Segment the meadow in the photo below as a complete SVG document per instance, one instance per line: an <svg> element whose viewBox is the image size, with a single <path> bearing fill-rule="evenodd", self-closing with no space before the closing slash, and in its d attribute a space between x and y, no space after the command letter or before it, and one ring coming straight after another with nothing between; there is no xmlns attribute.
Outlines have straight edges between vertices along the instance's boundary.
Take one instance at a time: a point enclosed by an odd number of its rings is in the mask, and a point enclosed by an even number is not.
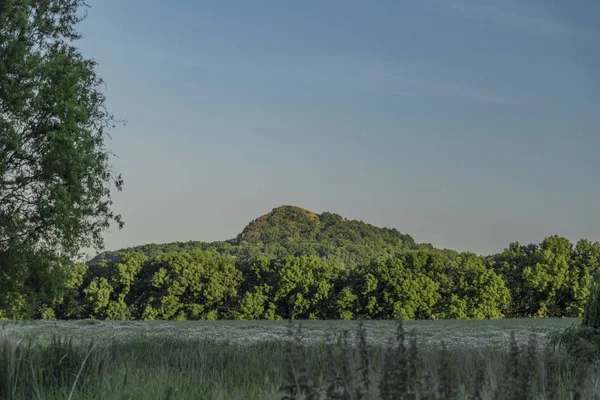
<svg viewBox="0 0 600 400"><path fill-rule="evenodd" d="M573 358L549 345L552 335L572 325L576 319L504 319L468 321L404 321L399 329L396 321L321 321L286 322L282 321L106 321L90 320L68 321L21 321L0 323L0 399L202 399L365 398L458 398L504 399L517 398L600 398L600 381L595 362Z"/></svg>

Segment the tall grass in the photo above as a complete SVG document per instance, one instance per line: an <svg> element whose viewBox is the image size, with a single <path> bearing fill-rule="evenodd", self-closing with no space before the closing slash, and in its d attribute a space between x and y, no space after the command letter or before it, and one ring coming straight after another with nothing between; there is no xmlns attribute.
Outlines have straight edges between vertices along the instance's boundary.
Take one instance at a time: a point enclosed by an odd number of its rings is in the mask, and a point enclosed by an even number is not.
<svg viewBox="0 0 600 400"><path fill-rule="evenodd" d="M434 347L420 345L415 335L399 322L394 336L388 344L374 344L367 339L368 333L362 324L354 331L341 332L329 342L310 342L303 339L302 324L290 324L288 337L282 341L242 344L231 344L213 341L176 338L136 338L126 341L99 341L83 343L54 336L48 343L31 340L17 342L6 335L0 338L0 399L294 399L591 399L600 397L600 371L595 360L589 360L584 364L571 353L560 348L539 346L534 336L526 343L520 343L513 337L508 348Z"/></svg>
<svg viewBox="0 0 600 400"><path fill-rule="evenodd" d="M600 276L596 276L595 282L592 286L582 318L563 331L553 335L552 342L556 347L564 348L568 351L584 365L590 363L591 361L600 359Z"/></svg>
<svg viewBox="0 0 600 400"><path fill-rule="evenodd" d="M282 386L286 399L327 399L331 398L356 399L564 399L600 398L600 391L598 375L599 369L597 364L586 364L586 368L581 368L581 363L570 354L547 347L540 351L535 335L531 335L529 342L521 346L512 335L509 349L489 349L485 351L474 351L467 348L449 350L444 343L439 349L421 349L413 336L405 332L400 321L395 339L385 347L367 348L363 330L359 329L355 343L344 340L339 342L337 351L329 353L325 371L318 373L305 366L289 364L296 371L305 371L309 376L295 376L296 381L314 382L304 390L286 391L290 386ZM310 364L310 358L298 354L289 359ZM363 365L372 365L368 379L364 379L361 374ZM301 353L307 349L295 347ZM336 378L322 380L322 376ZM343 370L344 374L336 373Z"/></svg>

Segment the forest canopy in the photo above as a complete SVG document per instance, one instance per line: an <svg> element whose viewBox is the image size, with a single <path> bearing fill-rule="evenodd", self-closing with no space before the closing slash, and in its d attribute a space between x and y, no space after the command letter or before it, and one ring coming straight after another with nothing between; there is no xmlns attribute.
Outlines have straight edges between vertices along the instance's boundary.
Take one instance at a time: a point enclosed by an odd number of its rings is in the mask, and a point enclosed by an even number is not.
<svg viewBox="0 0 600 400"><path fill-rule="evenodd" d="M103 253L86 264L75 264L69 279L70 295L54 310L57 318L142 319L391 319L401 317L407 319L471 319L513 317L576 317L581 315L600 266L600 244L581 240L574 245L564 238L549 235L542 243L523 245L513 242L501 253L488 256L435 248L429 244L418 244L409 236L394 229L380 228L363 222L349 220L329 212L318 214L296 207L282 206L251 222L235 239L219 242L193 242L146 245L114 252Z"/></svg>

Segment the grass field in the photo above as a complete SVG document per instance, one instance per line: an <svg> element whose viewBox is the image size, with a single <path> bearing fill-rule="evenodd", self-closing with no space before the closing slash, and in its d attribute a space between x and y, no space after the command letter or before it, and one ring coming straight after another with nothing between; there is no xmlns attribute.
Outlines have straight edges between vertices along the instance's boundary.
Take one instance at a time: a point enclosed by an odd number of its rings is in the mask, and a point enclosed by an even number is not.
<svg viewBox="0 0 600 400"><path fill-rule="evenodd" d="M403 398L523 398L509 393L525 390L534 398L596 398L600 393L600 381L595 364L581 364L559 351L547 350L549 335L573 324L575 320L566 319L479 320L475 321L405 321L406 344L418 343L403 352L408 362L398 364L398 350L387 345L396 335L396 323L392 321L365 321L365 346L354 335L359 326L357 322L331 321L301 321L303 331L295 339L289 332L289 322L251 321L114 322L104 321L33 321L0 323L0 398L81 399L258 399L283 398L286 385L289 398L302 398L293 391L309 394L307 398L332 398L337 392L340 398L391 398L382 382L409 381L402 390L413 393ZM368 359L367 393L359 394L362 359ZM351 331L347 344L334 344L344 330ZM529 377L528 383L511 372L514 366ZM528 342L537 351L528 362ZM335 381L338 389L326 389ZM528 385L519 389L518 384Z"/></svg>
<svg viewBox="0 0 600 400"><path fill-rule="evenodd" d="M154 339L175 338L185 340L204 340L243 345L273 341L278 342L287 339L288 322L275 321L117 321L82 320L78 321L36 321L0 322L0 334L4 338L16 340L31 339L37 341L48 341L54 335L79 341L97 340L126 341L134 339ZM413 331L422 346L439 346L443 340L450 347L469 347L474 348L494 346L508 346L511 332L515 332L517 340L525 342L532 331L538 336L542 344L549 333L561 330L573 324L577 319L498 319L500 320L420 321L405 321L404 326L407 331ZM315 343L326 341L332 337L332 332L340 332L344 330L354 331L358 326L357 321L301 321L304 341ZM395 332L396 323L392 321L363 321L367 331L367 339L372 344L384 344Z"/></svg>

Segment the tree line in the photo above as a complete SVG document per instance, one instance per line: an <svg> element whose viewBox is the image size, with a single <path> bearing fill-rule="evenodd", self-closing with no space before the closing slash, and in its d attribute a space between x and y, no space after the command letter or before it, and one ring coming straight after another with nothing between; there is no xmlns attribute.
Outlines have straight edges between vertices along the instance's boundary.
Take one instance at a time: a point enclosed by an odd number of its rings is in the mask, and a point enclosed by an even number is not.
<svg viewBox="0 0 600 400"><path fill-rule="evenodd" d="M119 259L105 260L94 265L81 263L60 267L44 297L38 297L37 310L28 309L26 292L2 293L3 300L12 300L0 315L5 318L23 318L27 317L73 319L87 318L121 320L268 319L391 319L401 317L407 319L474 319L512 317L580 317L596 276L600 269L600 244L581 240L574 245L567 239L552 235L539 244L522 245L513 243L501 253L483 257L468 252L460 253L429 249L402 249L393 254L378 257L362 265L348 267L338 260L314 256L276 256L236 257L213 249L163 253L150 258L140 252L126 252ZM56 276L63 277L63 288L56 284Z"/></svg>

